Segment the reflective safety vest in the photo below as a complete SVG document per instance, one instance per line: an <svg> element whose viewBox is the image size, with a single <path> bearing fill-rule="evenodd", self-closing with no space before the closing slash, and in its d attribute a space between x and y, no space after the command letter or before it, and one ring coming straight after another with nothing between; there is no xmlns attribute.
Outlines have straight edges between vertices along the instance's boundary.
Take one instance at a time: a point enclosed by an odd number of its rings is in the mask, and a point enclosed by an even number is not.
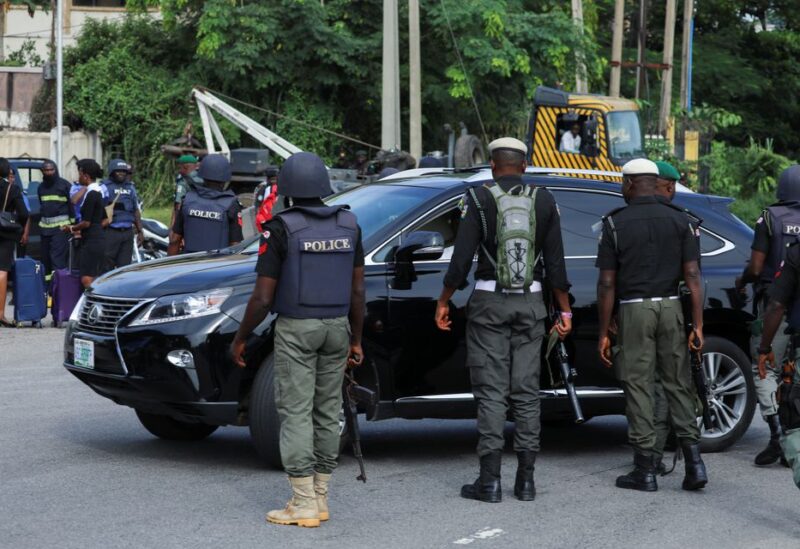
<svg viewBox="0 0 800 549"><path fill-rule="evenodd" d="M58 178L54 181L49 183L43 182L39 185L37 192L40 203L40 211L41 217L39 223L41 229L41 233L46 236L58 233L61 227L73 223L72 210L69 199L70 183L64 179Z"/></svg>
<svg viewBox="0 0 800 549"><path fill-rule="evenodd" d="M770 239L769 249L760 278L763 283L771 283L785 258L788 246L796 242L797 238L800 234L800 202L780 202L766 208L762 214L764 222L767 223L767 228Z"/></svg>
<svg viewBox="0 0 800 549"><path fill-rule="evenodd" d="M335 318L348 315L350 307L353 267L358 235L356 216L341 206L337 207L294 207L277 214L287 230L288 247L277 286L273 312L292 318Z"/></svg>
<svg viewBox="0 0 800 549"><path fill-rule="evenodd" d="M198 187L186 193L181 209L183 221L184 252L188 253L202 251L206 251L224 248L230 245L228 212L237 199L232 190L222 191L215 190L207 187Z"/></svg>

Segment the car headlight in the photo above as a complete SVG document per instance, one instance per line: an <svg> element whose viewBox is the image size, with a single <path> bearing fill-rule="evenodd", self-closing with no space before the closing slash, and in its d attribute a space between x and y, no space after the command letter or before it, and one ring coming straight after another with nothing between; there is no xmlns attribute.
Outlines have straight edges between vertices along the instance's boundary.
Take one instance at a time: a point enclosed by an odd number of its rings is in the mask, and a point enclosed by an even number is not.
<svg viewBox="0 0 800 549"><path fill-rule="evenodd" d="M79 322L80 312L83 307L85 300L85 294L82 294L78 301L74 307L70 315L69 320L71 322Z"/></svg>
<svg viewBox="0 0 800 549"><path fill-rule="evenodd" d="M204 292L167 296L158 299L148 306L130 325L137 326L157 324L206 316L219 313L222 305L233 292L233 288L223 288Z"/></svg>

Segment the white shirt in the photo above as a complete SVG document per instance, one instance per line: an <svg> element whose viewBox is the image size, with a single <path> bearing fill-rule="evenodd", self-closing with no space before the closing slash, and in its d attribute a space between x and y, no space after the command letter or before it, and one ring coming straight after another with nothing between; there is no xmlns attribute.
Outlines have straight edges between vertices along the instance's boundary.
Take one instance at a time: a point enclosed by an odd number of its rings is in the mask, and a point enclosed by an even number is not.
<svg viewBox="0 0 800 549"><path fill-rule="evenodd" d="M581 138L579 135L574 137L571 131L566 131L563 135L560 142L559 150L560 152L575 153L580 153Z"/></svg>

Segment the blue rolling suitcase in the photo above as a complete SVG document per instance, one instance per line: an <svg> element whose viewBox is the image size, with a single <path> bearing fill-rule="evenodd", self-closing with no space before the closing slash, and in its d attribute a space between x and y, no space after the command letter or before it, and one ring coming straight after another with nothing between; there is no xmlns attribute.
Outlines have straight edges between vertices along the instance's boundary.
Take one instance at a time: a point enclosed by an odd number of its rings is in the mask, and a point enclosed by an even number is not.
<svg viewBox="0 0 800 549"><path fill-rule="evenodd" d="M41 262L28 257L16 259L13 270L14 298L14 318L17 323L30 322L33 326L42 327L41 321L47 314L47 294L44 275L44 268Z"/></svg>

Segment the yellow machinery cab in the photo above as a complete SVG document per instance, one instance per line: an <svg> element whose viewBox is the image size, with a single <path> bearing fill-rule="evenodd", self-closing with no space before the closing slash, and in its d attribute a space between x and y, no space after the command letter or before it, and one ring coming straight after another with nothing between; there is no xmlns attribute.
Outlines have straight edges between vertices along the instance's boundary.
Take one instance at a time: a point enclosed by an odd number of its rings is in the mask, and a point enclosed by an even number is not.
<svg viewBox="0 0 800 549"><path fill-rule="evenodd" d="M595 179L615 179L621 181L621 166L633 158L645 157L643 137L636 103L627 99L595 95L570 93L562 90L540 86L536 89L533 110L528 129L527 141L531 166L546 168L559 168L565 175ZM591 171L608 172L603 174L587 173Z"/></svg>

